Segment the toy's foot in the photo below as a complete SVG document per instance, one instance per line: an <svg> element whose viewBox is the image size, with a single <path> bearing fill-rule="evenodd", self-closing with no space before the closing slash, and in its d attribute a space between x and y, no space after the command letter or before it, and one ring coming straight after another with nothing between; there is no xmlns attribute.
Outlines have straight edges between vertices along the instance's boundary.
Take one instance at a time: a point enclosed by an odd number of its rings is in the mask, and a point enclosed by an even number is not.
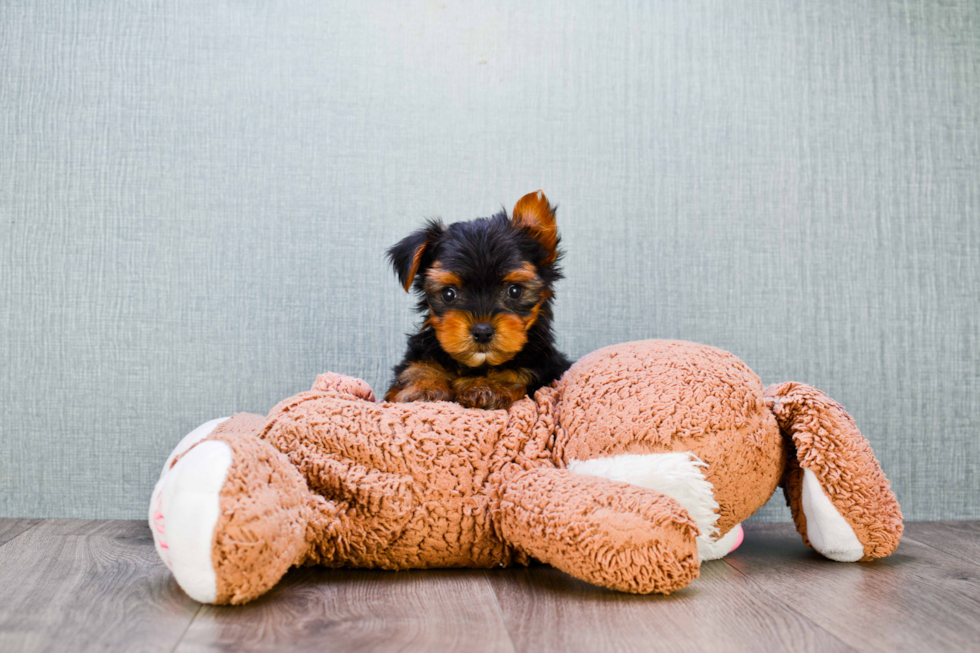
<svg viewBox="0 0 980 653"><path fill-rule="evenodd" d="M217 579L212 560L212 543L214 531L220 515L220 494L232 461L232 451L228 444L218 441L207 441L199 444L182 457L173 468L166 468L152 495L149 518L157 552L170 569L181 588L198 602L213 603L217 597Z"/></svg>
<svg viewBox="0 0 980 653"><path fill-rule="evenodd" d="M827 496L813 472L804 468L802 486L802 509L806 519L806 532L808 540L814 549L829 559L844 562L853 562L861 560L864 555L864 548L854 531Z"/></svg>
<svg viewBox="0 0 980 653"><path fill-rule="evenodd" d="M186 435L177 445L168 457L161 471L161 477L165 475L170 469L175 459L212 433L220 424L228 420L230 417L224 417L211 420L199 426Z"/></svg>
<svg viewBox="0 0 980 653"><path fill-rule="evenodd" d="M305 481L286 456L269 444L253 435L264 420L259 416L241 414L233 417L208 439L192 444L160 478L152 495L149 519L157 551L185 592L197 601L216 604L241 603L254 599L269 590L291 566L301 561L307 553L306 529L308 521L310 493ZM209 423L191 434L215 429Z"/></svg>

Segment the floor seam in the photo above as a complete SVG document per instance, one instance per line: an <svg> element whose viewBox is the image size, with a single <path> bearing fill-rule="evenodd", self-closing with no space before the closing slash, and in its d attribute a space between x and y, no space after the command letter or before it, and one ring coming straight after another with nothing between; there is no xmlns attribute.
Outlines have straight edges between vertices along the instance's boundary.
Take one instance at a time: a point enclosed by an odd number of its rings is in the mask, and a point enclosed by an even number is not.
<svg viewBox="0 0 980 653"><path fill-rule="evenodd" d="M195 621L203 605L199 603L195 609L194 613L181 633L173 647L170 651L170 653L175 653L179 647L194 621Z"/></svg>
<svg viewBox="0 0 980 653"><path fill-rule="evenodd" d="M511 650L517 653L517 648L506 622L498 598L497 594L489 577L488 570L484 569L482 573L493 598L493 603L500 619L500 621L504 628L507 638L511 645Z"/></svg>
<svg viewBox="0 0 980 653"><path fill-rule="evenodd" d="M25 529L4 542L0 543L0 548L12 542L20 537L26 533L33 530L46 520L40 519L36 519L34 523L29 526Z"/></svg>
<svg viewBox="0 0 980 653"><path fill-rule="evenodd" d="M745 573L723 557L722 561L744 578L758 591L771 599L781 606L798 616L822 631L849 650L859 653L860 649L845 641L836 634L826 628L821 624L815 621L810 617L798 611L791 605L769 591L763 586L752 578L750 574Z"/></svg>
<svg viewBox="0 0 980 653"><path fill-rule="evenodd" d="M925 546L941 553L944 555L949 556L971 566L980 568L980 562L973 560L966 559L959 554L950 552L927 542L925 542L913 536L903 535L901 539L910 541L920 545Z"/></svg>

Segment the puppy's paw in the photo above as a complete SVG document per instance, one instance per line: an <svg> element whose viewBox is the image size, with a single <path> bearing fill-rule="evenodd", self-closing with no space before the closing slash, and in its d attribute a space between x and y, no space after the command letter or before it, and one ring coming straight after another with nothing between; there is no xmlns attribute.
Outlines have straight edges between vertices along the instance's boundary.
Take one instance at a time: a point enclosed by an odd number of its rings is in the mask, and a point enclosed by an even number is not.
<svg viewBox="0 0 980 653"><path fill-rule="evenodd" d="M406 385L395 385L388 392L385 397L386 401L397 402L421 402L452 401L454 397L452 390L448 385L444 385L420 383L413 383Z"/></svg>
<svg viewBox="0 0 980 653"><path fill-rule="evenodd" d="M385 400L392 402L414 402L451 401L454 397L450 376L442 366L432 361L419 361L407 365L398 376L395 382L385 395Z"/></svg>
<svg viewBox="0 0 980 653"><path fill-rule="evenodd" d="M459 404L465 407L491 410L500 409L508 409L513 401L507 397L495 394L489 387L484 386L470 388L462 394L457 395L456 400Z"/></svg>
<svg viewBox="0 0 980 653"><path fill-rule="evenodd" d="M470 382L468 383L457 383L456 394L456 402L465 407L491 410L502 409L508 409L519 396L515 389L502 387L492 383Z"/></svg>

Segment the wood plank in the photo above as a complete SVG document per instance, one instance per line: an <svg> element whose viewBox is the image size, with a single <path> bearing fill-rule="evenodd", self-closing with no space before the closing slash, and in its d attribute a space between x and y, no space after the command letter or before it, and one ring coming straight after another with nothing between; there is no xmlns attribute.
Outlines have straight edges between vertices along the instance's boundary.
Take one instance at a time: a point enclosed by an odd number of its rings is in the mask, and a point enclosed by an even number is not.
<svg viewBox="0 0 980 653"><path fill-rule="evenodd" d="M447 650L509 652L513 650L490 587L481 570L389 571L302 568L292 570L270 593L251 603L241 606L203 606L177 648L180 653L223 650L248 651L434 651Z"/></svg>
<svg viewBox="0 0 980 653"><path fill-rule="evenodd" d="M973 521L963 522L912 522L905 525L904 537L930 546L969 563L980 565L980 522Z"/></svg>
<svg viewBox="0 0 980 653"><path fill-rule="evenodd" d="M791 524L748 524L745 543L725 560L742 573L758 591L770 593L854 648L870 651L976 650L980 637L980 572L978 568L910 539L903 540L894 555L871 563L839 563L827 560L805 547Z"/></svg>
<svg viewBox="0 0 980 653"><path fill-rule="evenodd" d="M16 537L27 530L40 522L42 520L31 519L4 518L0 520L0 546Z"/></svg>
<svg viewBox="0 0 980 653"><path fill-rule="evenodd" d="M199 608L197 604L183 594L155 552L146 522L52 520L37 524L0 548L0 651L171 651Z"/></svg>
<svg viewBox="0 0 980 653"><path fill-rule="evenodd" d="M247 606L217 608L195 604L181 592L154 552L150 532L143 522L9 520L0 520L0 650L208 651L213 650L465 650L469 651L626 650L860 650L875 651L970 650L980 638L980 566L972 561L980 528L977 522L908 524L907 535L895 556L872 563L851 564L830 562L805 548L790 524L747 524L746 543L725 561L707 563L696 583L669 597L624 595L590 586L546 566L516 569L397 572L308 568L292 571L269 595Z"/></svg>
<svg viewBox="0 0 980 653"><path fill-rule="evenodd" d="M750 585L740 573L720 560L703 565L700 578L689 586L669 596L637 596L605 590L585 583L547 566L487 571L517 651L671 651L756 651L775 650L813 651L846 651L853 650L795 611Z"/></svg>

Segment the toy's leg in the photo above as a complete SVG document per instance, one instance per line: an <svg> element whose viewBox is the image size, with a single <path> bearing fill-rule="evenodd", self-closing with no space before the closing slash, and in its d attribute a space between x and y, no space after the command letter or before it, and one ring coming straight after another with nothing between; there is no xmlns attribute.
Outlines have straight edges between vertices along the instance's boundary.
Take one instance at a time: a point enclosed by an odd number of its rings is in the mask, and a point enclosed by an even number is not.
<svg viewBox="0 0 980 653"><path fill-rule="evenodd" d="M494 511L495 520L505 541L525 554L554 566L580 579L616 590L634 593L669 593L685 586L698 576L699 566L696 541L697 529L694 521L678 502L656 491L598 477L575 474L565 470L546 468L522 472L502 484Z"/></svg>
<svg viewBox="0 0 980 653"><path fill-rule="evenodd" d="M260 416L237 415L226 422L214 436L190 447L164 472L152 495L149 518L158 553L172 571L179 585L194 599L206 603L243 603L268 591L291 566L301 561L308 551L307 526L311 517L321 518L316 511L329 510L321 498L311 495L303 478L285 456L267 443L250 435L263 420Z"/></svg>
<svg viewBox="0 0 980 653"><path fill-rule="evenodd" d="M765 392L765 397L785 437L793 443L796 455L790 457L782 484L798 530L807 544L828 558L839 561L871 560L889 555L897 547L902 531L902 515L896 499L866 439L861 435L852 419L841 406L819 390L796 382L769 386Z"/></svg>
<svg viewBox="0 0 980 653"><path fill-rule="evenodd" d="M623 454L609 457L569 461L568 468L571 472L606 478L650 489L669 496L681 504L697 524L699 532L697 539L699 555L701 562L722 558L742 543L742 528L738 524L722 535L717 528L719 506L714 497L714 487L706 479L702 470L706 465L691 452L667 452L648 454Z"/></svg>

